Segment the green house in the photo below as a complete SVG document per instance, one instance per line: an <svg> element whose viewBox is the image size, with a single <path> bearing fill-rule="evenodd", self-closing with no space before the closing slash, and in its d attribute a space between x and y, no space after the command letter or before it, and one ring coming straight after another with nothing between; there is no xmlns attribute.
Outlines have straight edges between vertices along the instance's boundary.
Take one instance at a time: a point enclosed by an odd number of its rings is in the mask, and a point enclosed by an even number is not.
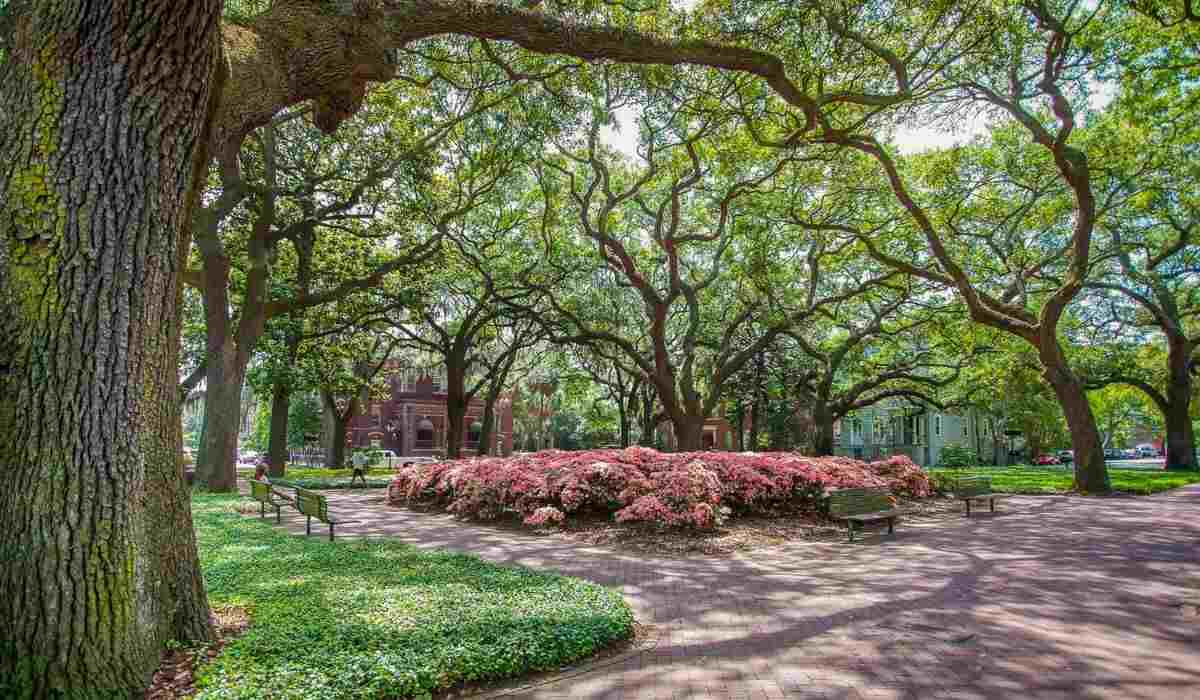
<svg viewBox="0 0 1200 700"><path fill-rule="evenodd" d="M985 451L980 448L995 442L987 421L975 421L973 412L941 411L932 407L915 406L907 403L896 402L881 404L857 411L841 419L835 427L834 451L836 455L872 461L896 455L905 455L918 465L931 466L938 463L942 449L949 445L965 446L985 455L991 451L990 447Z"/></svg>

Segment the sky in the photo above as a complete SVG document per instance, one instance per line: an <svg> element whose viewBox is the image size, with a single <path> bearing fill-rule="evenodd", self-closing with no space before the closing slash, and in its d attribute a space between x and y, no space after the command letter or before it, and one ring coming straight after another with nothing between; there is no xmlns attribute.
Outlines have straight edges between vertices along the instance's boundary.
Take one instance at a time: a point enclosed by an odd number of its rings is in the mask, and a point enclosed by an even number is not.
<svg viewBox="0 0 1200 700"><path fill-rule="evenodd" d="M915 124L899 129L894 136L894 143L901 154L910 154L962 144L977 136L986 133L988 121L980 115L966 120L953 129L940 125L924 126ZM603 142L632 158L636 157L637 136L636 111L631 108L621 108L614 114L617 127L605 127L600 134ZM1115 85L1108 83L1100 83L1087 100L1091 109L1100 110L1110 102L1115 93Z"/></svg>
<svg viewBox="0 0 1200 700"><path fill-rule="evenodd" d="M959 144L965 142L975 136L984 133L987 125L983 119L973 119L967 121L961 128L951 131L943 128L915 126L898 130L894 142L901 153L912 153ZM636 157L637 135L636 112L629 108L621 108L613 115L616 126L602 128L601 138L604 143L632 158Z"/></svg>

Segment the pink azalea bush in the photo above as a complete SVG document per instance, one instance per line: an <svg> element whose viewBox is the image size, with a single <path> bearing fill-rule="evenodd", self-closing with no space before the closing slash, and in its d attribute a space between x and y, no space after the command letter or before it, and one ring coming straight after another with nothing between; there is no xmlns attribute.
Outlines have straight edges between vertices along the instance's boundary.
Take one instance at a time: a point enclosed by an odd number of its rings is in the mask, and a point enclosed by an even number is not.
<svg viewBox="0 0 1200 700"><path fill-rule="evenodd" d="M705 529L719 525L726 516L819 510L826 490L840 488L883 487L898 495L921 499L934 493L929 476L906 457L898 456L872 463L841 457L813 458L790 453L733 453L727 452L661 453L649 448L635 448L568 452L551 450L509 458L493 458L415 465L398 469L388 491L389 503L437 506L464 517L491 519L507 515L519 517L528 526L560 525L570 514L590 513L611 514L618 522L640 522Z"/></svg>

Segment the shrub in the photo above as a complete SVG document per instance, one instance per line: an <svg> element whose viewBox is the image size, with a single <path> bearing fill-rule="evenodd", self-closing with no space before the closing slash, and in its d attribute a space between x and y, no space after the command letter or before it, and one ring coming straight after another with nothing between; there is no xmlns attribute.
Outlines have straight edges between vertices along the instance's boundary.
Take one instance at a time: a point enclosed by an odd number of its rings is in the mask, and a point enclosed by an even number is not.
<svg viewBox="0 0 1200 700"><path fill-rule="evenodd" d="M964 468L974 466L978 464L978 458L975 452L966 446L953 444L944 446L940 452L938 466L942 468Z"/></svg>
<svg viewBox="0 0 1200 700"><path fill-rule="evenodd" d="M622 450L596 450L577 452L546 451L509 458L494 458L415 465L398 470L388 489L389 502L441 507L462 517L485 519L513 516L532 526L557 525L573 514L588 512L610 515L620 522L643 522L666 526L713 528L728 514L766 514L784 511L819 512L824 493L830 488L885 487L897 494L915 498L927 497L934 492L928 475L906 457L899 456L871 464L843 457L812 458L788 453L745 453L711 452L664 454L648 448L636 447Z"/></svg>

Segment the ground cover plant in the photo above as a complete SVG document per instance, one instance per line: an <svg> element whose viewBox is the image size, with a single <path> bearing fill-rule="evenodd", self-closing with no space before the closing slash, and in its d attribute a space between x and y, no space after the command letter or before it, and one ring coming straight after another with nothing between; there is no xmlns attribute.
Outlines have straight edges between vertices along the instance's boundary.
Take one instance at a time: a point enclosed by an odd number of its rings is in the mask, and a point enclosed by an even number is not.
<svg viewBox="0 0 1200 700"><path fill-rule="evenodd" d="M521 456L416 465L398 470L389 489L389 503L433 505L465 517L490 519L512 514L531 526L554 525L575 514L609 513L619 522L641 522L708 529L716 526L727 516L821 510L824 493L830 488L887 487L896 495L921 499L933 493L930 477L904 456L870 464L843 457L812 458L789 453L737 453L721 452L661 453L648 448L636 448L566 452L551 450Z"/></svg>
<svg viewBox="0 0 1200 700"><path fill-rule="evenodd" d="M632 635L632 612L617 592L578 579L491 564L469 555L421 550L395 541L306 538L289 535L264 522L238 514L239 498L223 495L195 495L192 508L209 601L215 606L234 605L249 610L251 626L197 673L198 698L415 698L462 683L505 678L552 668L586 657L605 645Z"/></svg>
<svg viewBox="0 0 1200 700"><path fill-rule="evenodd" d="M1073 472L1069 467L1043 467L1020 466L1016 467L977 467L965 469L931 469L930 474L938 485L939 490L950 490L954 480L963 476L987 476L991 478L993 489L1000 492L1030 494L1067 493L1072 491ZM1200 472L1109 468L1109 473L1113 490L1140 495L1148 495L1200 482Z"/></svg>

